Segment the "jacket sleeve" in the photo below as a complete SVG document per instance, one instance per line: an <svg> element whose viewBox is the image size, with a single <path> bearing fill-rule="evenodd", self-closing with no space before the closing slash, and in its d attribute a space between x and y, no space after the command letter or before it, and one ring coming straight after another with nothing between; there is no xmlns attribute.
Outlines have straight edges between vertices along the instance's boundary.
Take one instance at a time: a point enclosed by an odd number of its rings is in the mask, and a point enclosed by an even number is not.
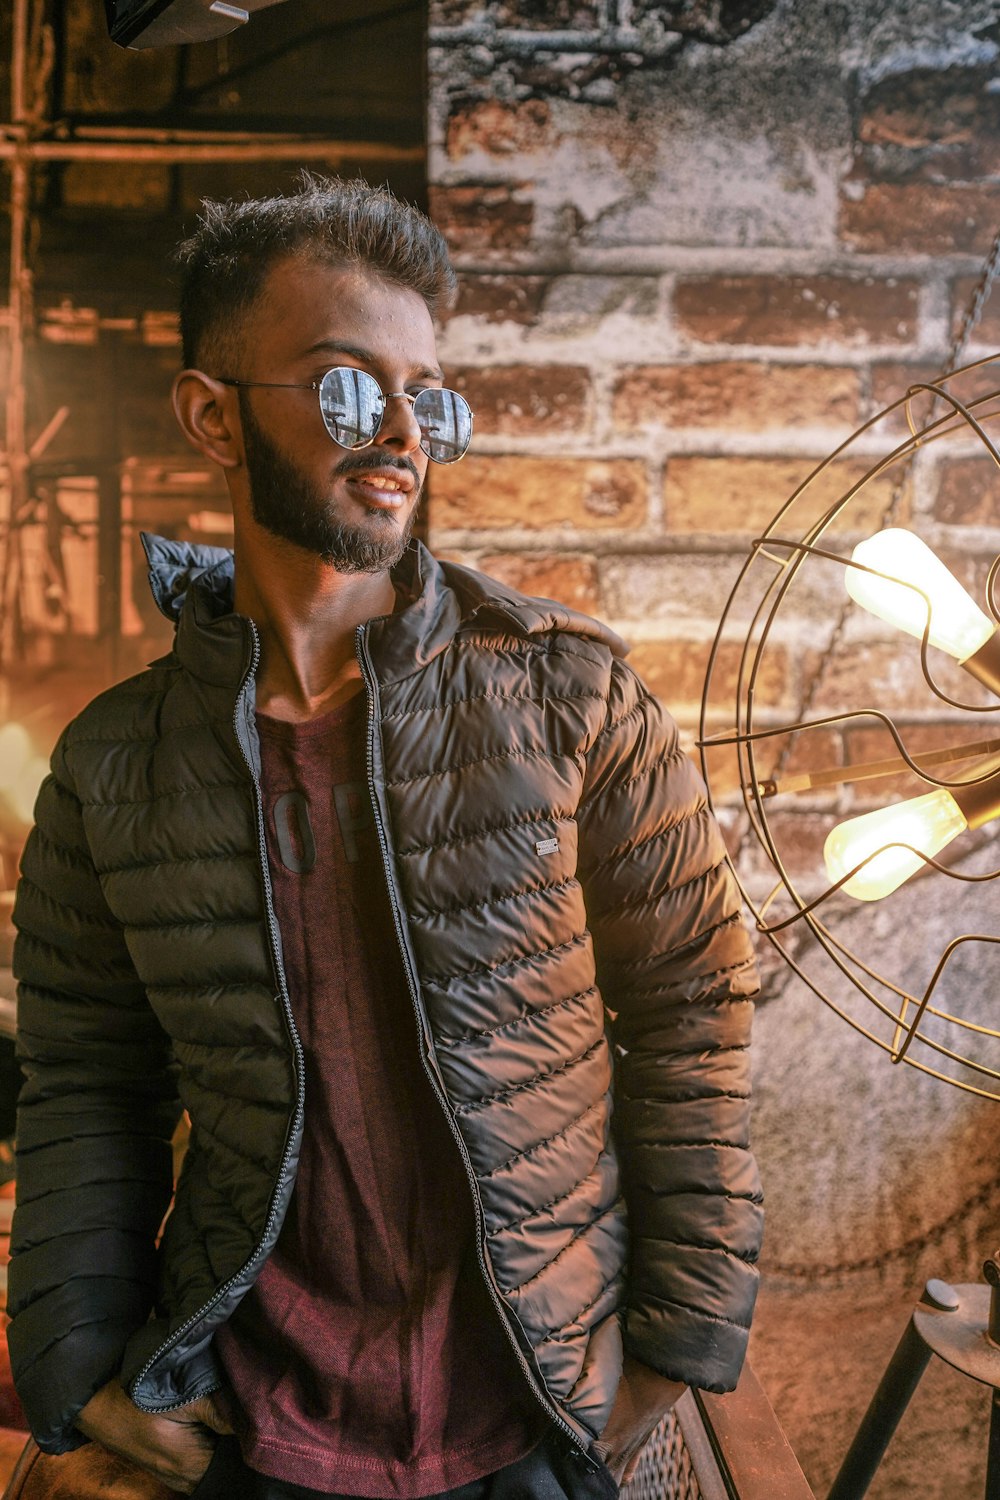
<svg viewBox="0 0 1000 1500"><path fill-rule="evenodd" d="M708 807L704 786L679 744L676 726L628 667L614 662L606 723L590 750L580 825L580 866L602 995L611 1015L616 1059L615 1130L630 1224L629 1286L624 1329L626 1351L663 1374L706 1390L723 1391L734 1388L745 1353L757 1282L755 1266L762 1230L761 1188L749 1141L749 1038L757 973L720 831Z"/></svg>
<svg viewBox="0 0 1000 1500"><path fill-rule="evenodd" d="M12 1232L8 1339L15 1382L34 1436L42 1450L59 1454L83 1443L72 1422L91 1395L118 1372L126 1340L148 1317L155 1293L155 1239L173 1185L170 1138L178 1112L168 1044L133 968L121 928L107 906L88 848L81 805L74 792L61 741L36 806L36 823L25 849L14 915L17 934L13 959L18 988L18 1055L25 1078L19 1101L17 1133L17 1205Z"/></svg>

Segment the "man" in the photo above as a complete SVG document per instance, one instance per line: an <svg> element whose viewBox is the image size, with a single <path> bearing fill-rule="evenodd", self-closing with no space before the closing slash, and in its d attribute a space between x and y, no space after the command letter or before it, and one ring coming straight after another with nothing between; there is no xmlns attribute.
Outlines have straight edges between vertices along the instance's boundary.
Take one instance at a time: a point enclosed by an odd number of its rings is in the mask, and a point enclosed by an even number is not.
<svg viewBox="0 0 1000 1500"><path fill-rule="evenodd" d="M720 836L672 725L623 662L621 642L596 622L435 559L408 539L429 462L459 460L472 432L466 403L442 386L432 318L454 283L442 238L420 214L364 184L310 180L291 197L211 206L182 253L185 368L175 384L175 411L190 442L225 471L234 510L235 553L146 538L153 592L178 625L174 652L100 697L63 734L39 800L16 909L23 1085L9 1339L20 1392L40 1446L57 1453L92 1438L185 1494L234 1496L504 1497L608 1495L685 1384L728 1390L739 1373L754 1296L761 1195L747 1140L747 1044L755 974ZM190 1117L190 1143L158 1249L156 1236L172 1190L169 1140L181 1105Z"/></svg>

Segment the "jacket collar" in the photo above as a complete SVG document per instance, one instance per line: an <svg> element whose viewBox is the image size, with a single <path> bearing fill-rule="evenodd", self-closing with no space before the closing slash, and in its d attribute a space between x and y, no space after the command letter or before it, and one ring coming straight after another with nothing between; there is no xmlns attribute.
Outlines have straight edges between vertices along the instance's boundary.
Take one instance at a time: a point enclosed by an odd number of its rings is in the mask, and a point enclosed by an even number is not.
<svg viewBox="0 0 1000 1500"><path fill-rule="evenodd" d="M404 679L427 665L450 645L459 629L475 620L477 627L531 637L558 630L603 644L619 657L629 649L614 632L593 619L549 600L527 597L493 579L458 564L438 562L420 542L412 542L392 577L410 602L394 614L373 620L367 630L380 681L387 683ZM175 652L183 666L201 679L218 686L238 683L247 673L253 654L253 633L247 620L233 611L234 561L231 550L142 534L152 592L160 610L177 624Z"/></svg>

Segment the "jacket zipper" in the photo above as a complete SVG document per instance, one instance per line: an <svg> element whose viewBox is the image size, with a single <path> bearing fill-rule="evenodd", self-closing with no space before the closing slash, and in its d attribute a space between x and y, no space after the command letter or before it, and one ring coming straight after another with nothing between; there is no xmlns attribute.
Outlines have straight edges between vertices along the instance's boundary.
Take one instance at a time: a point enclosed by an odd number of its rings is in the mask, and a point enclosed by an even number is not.
<svg viewBox="0 0 1000 1500"><path fill-rule="evenodd" d="M242 1268L219 1287L209 1300L155 1351L131 1383L130 1392L133 1402L143 1410L159 1412L174 1410L198 1398L188 1397L169 1406L148 1406L136 1397L135 1392L157 1362L174 1347L201 1321L211 1312L236 1284L242 1280L260 1257L271 1235L276 1219L278 1194L286 1175L294 1144L300 1137L304 1110L304 1057L301 1041L294 1020L282 962L266 852L266 836L261 785L240 734L239 719L248 682L254 678L260 660L260 641L255 625L249 620L253 643L251 662L240 684L233 716L233 729L243 758L251 777L257 822L258 848L262 872L268 933L281 1002L293 1048L296 1085L296 1100L291 1126L282 1157L262 1238Z"/></svg>
<svg viewBox="0 0 1000 1500"><path fill-rule="evenodd" d="M368 720L367 762L370 799L385 871L388 894L399 948L419 1034L425 1044L420 1048L421 1063L458 1148L470 1187L475 1210L477 1259L486 1287L528 1385L548 1416L572 1444L574 1450L591 1471L599 1468L581 1444L581 1439L559 1411L535 1375L517 1341L484 1249L485 1219L477 1180L465 1143L455 1122L433 1054L433 1044L405 938L405 921L396 893L393 861L375 790L374 751L376 728L376 705L379 699L378 683L368 645L368 625L356 627L357 652L367 692Z"/></svg>

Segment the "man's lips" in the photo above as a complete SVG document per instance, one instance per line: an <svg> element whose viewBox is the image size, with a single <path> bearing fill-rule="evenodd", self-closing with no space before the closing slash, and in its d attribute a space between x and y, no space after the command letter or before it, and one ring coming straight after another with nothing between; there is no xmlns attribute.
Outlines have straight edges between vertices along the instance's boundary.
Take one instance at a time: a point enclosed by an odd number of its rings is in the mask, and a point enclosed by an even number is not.
<svg viewBox="0 0 1000 1500"><path fill-rule="evenodd" d="M410 468L383 463L379 465L359 465L341 466L337 472L337 476L348 483L354 490L362 495L366 503L392 508L401 506L416 488L417 482Z"/></svg>

